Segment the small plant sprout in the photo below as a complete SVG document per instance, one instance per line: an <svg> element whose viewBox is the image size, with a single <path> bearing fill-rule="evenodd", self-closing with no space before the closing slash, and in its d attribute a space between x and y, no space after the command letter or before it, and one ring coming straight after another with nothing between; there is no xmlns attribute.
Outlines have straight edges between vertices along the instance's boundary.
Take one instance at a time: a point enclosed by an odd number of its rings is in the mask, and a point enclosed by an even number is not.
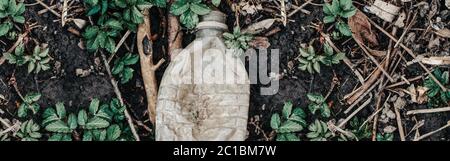
<svg viewBox="0 0 450 161"><path fill-rule="evenodd" d="M170 9L170 13L171 13L177 16L180 16L180 23L182 24L189 29L193 29L199 22L199 15L203 15L208 14L211 10L207 5L202 2L202 0L175 0L175 2L171 5ZM221 3L216 0L215 1L214 3Z"/></svg>
<svg viewBox="0 0 450 161"><path fill-rule="evenodd" d="M334 64L339 64L341 60L345 59L345 53L334 53L334 51L332 47L327 43L325 43L324 46L324 55L317 55L313 46L309 46L308 48L300 48L299 50L300 54L297 58L300 64L299 69L305 71L305 70L312 74L316 73L314 72L320 73L321 65L322 64L326 65L327 66L331 66Z"/></svg>
<svg viewBox="0 0 450 161"><path fill-rule="evenodd" d="M292 109L293 106L291 102L286 102L283 107L282 112L282 117L277 113L276 113L272 115L270 124L272 128L273 129L277 132L277 136L276 140L279 141L298 141L300 140L295 133L301 131L306 124L306 123L305 119L306 115L302 109L298 108Z"/></svg>
<svg viewBox="0 0 450 161"><path fill-rule="evenodd" d="M35 114L39 111L40 107L39 104L35 103L41 98L41 94L39 93L28 93L23 99L24 102L20 105L18 110L18 114L17 114L19 118L22 118L27 117L29 112L32 111L33 114Z"/></svg>
<svg viewBox="0 0 450 161"><path fill-rule="evenodd" d="M223 34L227 48L234 50L236 55L234 56L239 56L243 54L249 47L248 42L252 40L253 38L253 36L249 34L243 33L241 31L239 26L235 27L234 26L233 33L229 33L227 32Z"/></svg>
<svg viewBox="0 0 450 161"><path fill-rule="evenodd" d="M124 84L128 82L133 76L133 74L134 70L130 67L128 67L137 63L139 59L139 56L135 54L127 53L127 54L119 59L116 59L114 66L112 69L112 74L117 75L120 79L121 83Z"/></svg>
<svg viewBox="0 0 450 161"><path fill-rule="evenodd" d="M334 53L334 51L332 47L327 43L325 43L324 46L324 57L321 61L324 65L329 66L330 66L334 64L339 64L341 60L343 60L345 57L345 53L340 52L338 53Z"/></svg>
<svg viewBox="0 0 450 161"><path fill-rule="evenodd" d="M51 59L49 55L49 49L47 48L41 48L40 46L36 46L33 51L32 55L28 55L24 54L24 48L25 48L23 43L20 43L15 49L14 54L10 53L4 53L4 55L10 64L16 64L17 66L21 66L27 64L28 62L28 73L30 73L34 71L35 74L37 74L41 71L46 71L50 69L51 68L49 64L47 63L49 63Z"/></svg>
<svg viewBox="0 0 450 161"><path fill-rule="evenodd" d="M309 125L308 129L310 132L306 135L310 140L311 141L327 141L332 135L331 131L328 128L327 124L324 122L320 120L315 120L315 122Z"/></svg>
<svg viewBox="0 0 450 161"><path fill-rule="evenodd" d="M127 129L122 122L123 122L125 117L124 114L125 107L120 105L119 101L117 99L113 99L109 105L105 104L101 105L99 99L93 99L90 104L88 110L82 109L75 113L67 114L66 110L63 103L56 104L55 108L48 108L44 111L42 124L45 128L45 130L51 132L52 134L48 141L72 141L72 133L77 132L82 134L82 141L111 141L118 140L121 135L123 134L121 129Z"/></svg>
<svg viewBox="0 0 450 161"><path fill-rule="evenodd" d="M321 55L317 55L313 46L309 46L307 49L301 48L299 49L300 53L299 57L297 57L297 61L298 60L300 64L299 69L305 71L306 69L309 73L314 74L314 72L320 73L320 61L325 57Z"/></svg>
<svg viewBox="0 0 450 161"><path fill-rule="evenodd" d="M331 113L331 111L328 105L325 101L326 101L324 97L320 94L314 93L308 93L307 96L310 102L311 102L308 107L311 113L314 114L317 112L315 111L320 111L321 116L326 118L330 117Z"/></svg>
<svg viewBox="0 0 450 161"><path fill-rule="evenodd" d="M372 134L370 127L369 128L368 124L362 124L364 123L362 119L360 119L357 117L356 117L350 121L350 127L349 129L353 136L347 136L343 134L340 134L340 138L338 140L342 141L355 140L361 140L370 138Z"/></svg>
<svg viewBox="0 0 450 161"><path fill-rule="evenodd" d="M109 52L112 53L114 52L116 43L114 39L118 36L119 32L123 29L120 21L111 18L103 24L102 24L98 26L88 26L83 34L83 36L86 40L87 47L88 51L94 51L98 49L105 49Z"/></svg>
<svg viewBox="0 0 450 161"><path fill-rule="evenodd" d="M10 33L10 35L15 35L16 34L11 34L14 24L12 23L19 23L23 24L25 21L23 14L25 10L25 6L24 3L16 3L16 0L1 0L0 3L0 37L4 36ZM16 37L13 37L9 36L10 39L14 39Z"/></svg>
<svg viewBox="0 0 450 161"><path fill-rule="evenodd" d="M440 87L434 80L429 77L428 76L424 82L424 86L429 89L427 90L428 102L428 106L431 107L438 107L442 105L447 105L449 100L450 100L450 91L443 91ZM438 68L437 68L433 71L433 75L444 85L447 85L449 82L449 72L447 71L443 72Z"/></svg>
<svg viewBox="0 0 450 161"><path fill-rule="evenodd" d="M39 132L40 128L41 127L32 120L28 120L28 121L23 122L20 127L20 129L17 133L17 135L20 139L21 137L21 141L38 141L42 136L43 135Z"/></svg>
<svg viewBox="0 0 450 161"><path fill-rule="evenodd" d="M392 133L388 133L382 134L378 133L376 137L376 140L379 141L393 141L394 135Z"/></svg>
<svg viewBox="0 0 450 161"><path fill-rule="evenodd" d="M336 27L340 33L346 36L351 36L352 34L350 28L347 23L342 19L352 17L356 12L356 8L357 7L353 6L352 0L332 0L331 5L330 3L326 3L323 7L324 17L323 22L326 23L335 23Z"/></svg>

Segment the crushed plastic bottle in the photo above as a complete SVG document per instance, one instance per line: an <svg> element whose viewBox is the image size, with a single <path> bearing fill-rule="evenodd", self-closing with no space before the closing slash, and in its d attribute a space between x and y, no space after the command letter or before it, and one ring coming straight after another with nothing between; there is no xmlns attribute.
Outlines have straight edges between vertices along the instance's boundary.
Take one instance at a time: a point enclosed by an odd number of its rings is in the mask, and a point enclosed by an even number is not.
<svg viewBox="0 0 450 161"><path fill-rule="evenodd" d="M250 91L249 79L243 62L240 57L235 57L232 50L228 50L222 37L223 32L227 30L227 26L225 25L226 15L218 11L211 11L209 14L202 16L200 23L197 26L196 39L172 59L164 74L160 86L156 110L156 124L155 128L157 141L242 141L246 139L247 135L247 125Z"/></svg>

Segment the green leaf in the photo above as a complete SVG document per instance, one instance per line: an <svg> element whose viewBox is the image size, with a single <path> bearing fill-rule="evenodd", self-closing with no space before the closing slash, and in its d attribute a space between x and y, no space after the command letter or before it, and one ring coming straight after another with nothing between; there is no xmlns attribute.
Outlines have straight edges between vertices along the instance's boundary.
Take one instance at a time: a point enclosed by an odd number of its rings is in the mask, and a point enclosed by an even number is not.
<svg viewBox="0 0 450 161"><path fill-rule="evenodd" d="M280 133L286 133L299 132L299 131L303 130L303 127L299 124L293 121L289 121L289 120L287 121L281 125L277 131Z"/></svg>
<svg viewBox="0 0 450 161"><path fill-rule="evenodd" d="M204 15L208 14L211 10L210 11L209 7L204 4L191 4L190 7L191 11L192 11L197 14L200 15Z"/></svg>
<svg viewBox="0 0 450 161"><path fill-rule="evenodd" d="M347 11L345 11L340 13L340 16L344 18L349 18L355 15L357 10L355 9Z"/></svg>
<svg viewBox="0 0 450 161"><path fill-rule="evenodd" d="M180 22L185 25L188 29L192 29L195 28L199 21L198 15L191 11L188 11L184 13L180 16Z"/></svg>
<svg viewBox="0 0 450 161"><path fill-rule="evenodd" d="M72 131L68 126L67 124L60 120L53 122L49 124L45 127L46 130L51 132L68 133L70 133Z"/></svg>
<svg viewBox="0 0 450 161"><path fill-rule="evenodd" d="M122 23L120 21L113 19L109 19L108 21L107 19L106 25L112 28L113 29L120 30L124 29L122 27Z"/></svg>
<svg viewBox="0 0 450 161"><path fill-rule="evenodd" d="M121 83L124 84L126 83L133 78L133 74L134 70L132 68L126 67L123 72L122 78L121 79Z"/></svg>
<svg viewBox="0 0 450 161"><path fill-rule="evenodd" d="M138 24L143 23L143 14L135 7L133 7L132 10L131 14L131 18L132 22Z"/></svg>
<svg viewBox="0 0 450 161"><path fill-rule="evenodd" d="M27 94L24 98L25 102L30 103L38 101L40 99L41 95L40 93L31 93Z"/></svg>
<svg viewBox="0 0 450 161"><path fill-rule="evenodd" d="M14 22L20 23L24 23L25 22L25 18L22 16L14 16L13 19Z"/></svg>
<svg viewBox="0 0 450 161"><path fill-rule="evenodd" d="M96 37L99 30L97 26L88 26L83 34L83 37L86 39L92 39Z"/></svg>
<svg viewBox="0 0 450 161"><path fill-rule="evenodd" d="M217 7L219 7L219 6L221 2L221 0L212 0L212 4Z"/></svg>
<svg viewBox="0 0 450 161"><path fill-rule="evenodd" d="M112 74L116 75L122 72L124 68L124 63L123 62L119 62L113 67L112 72Z"/></svg>
<svg viewBox="0 0 450 161"><path fill-rule="evenodd" d="M334 16L325 16L323 20L324 23L331 23L336 21L334 20L336 20Z"/></svg>
<svg viewBox="0 0 450 161"><path fill-rule="evenodd" d="M105 48L106 48L109 53L114 53L116 44L114 40L115 39L113 39L110 37L108 37L108 40L107 40Z"/></svg>
<svg viewBox="0 0 450 161"><path fill-rule="evenodd" d="M341 33L346 36L352 36L352 33L349 27L346 23L338 22L336 25L337 28L340 32Z"/></svg>
<svg viewBox="0 0 450 161"><path fill-rule="evenodd" d="M278 113L276 113L272 115L270 125L272 129L277 130L279 127L281 123L281 121L280 117Z"/></svg>
<svg viewBox="0 0 450 161"><path fill-rule="evenodd" d="M64 135L60 133L56 133L52 135L51 136L48 140L49 141L61 141L63 136Z"/></svg>
<svg viewBox="0 0 450 161"><path fill-rule="evenodd" d="M37 65L32 62L29 62L27 69L29 70L27 70L29 74L30 73L35 69L36 66Z"/></svg>
<svg viewBox="0 0 450 161"><path fill-rule="evenodd" d="M120 7L121 8L125 8L127 6L126 1L127 0L114 0L115 4L116 5Z"/></svg>
<svg viewBox="0 0 450 161"><path fill-rule="evenodd" d="M128 53L127 53L125 57L123 58L125 58L123 62L124 62L124 65L131 65L136 64L139 59L139 56L134 54Z"/></svg>
<svg viewBox="0 0 450 161"><path fill-rule="evenodd" d="M27 116L28 107L27 106L25 103L22 103L19 107L18 112L17 114L19 118L22 118Z"/></svg>
<svg viewBox="0 0 450 161"><path fill-rule="evenodd" d="M106 140L110 141L114 141L118 139L119 138L121 134L121 130L119 126L115 124L110 126L107 129L107 131Z"/></svg>
<svg viewBox="0 0 450 161"><path fill-rule="evenodd" d="M178 16L181 15L187 11L188 11L189 7L189 3L188 5L185 0L177 0L171 5L170 12L171 13Z"/></svg>
<svg viewBox="0 0 450 161"><path fill-rule="evenodd" d="M86 125L85 126L86 129L96 129L105 128L109 126L109 122L103 119L98 117L93 117L95 118L90 119Z"/></svg>
<svg viewBox="0 0 450 161"><path fill-rule="evenodd" d="M353 6L352 1L353 0L340 0L340 7L344 10L348 10Z"/></svg>
<svg viewBox="0 0 450 161"><path fill-rule="evenodd" d="M335 15L336 15L341 12L341 7L340 9L339 1L337 0L333 0L331 6L331 10L334 16Z"/></svg>
<svg viewBox="0 0 450 161"><path fill-rule="evenodd" d="M294 105L290 102L285 102L282 110L282 114L283 118L287 119L291 114L292 110L292 106Z"/></svg>
<svg viewBox="0 0 450 161"><path fill-rule="evenodd" d="M308 93L307 96L310 101L317 103L321 103L325 101L324 97L320 94L314 93Z"/></svg>
<svg viewBox="0 0 450 161"><path fill-rule="evenodd" d="M296 134L292 133L281 133L283 134L278 134L277 137L277 139L275 140L280 141L300 141L300 140L297 136Z"/></svg>
<svg viewBox="0 0 450 161"><path fill-rule="evenodd" d="M334 14L332 7L329 3L325 3L323 7L323 11L327 17L329 15L335 15ZM331 16L333 17L335 16Z"/></svg>
<svg viewBox="0 0 450 161"><path fill-rule="evenodd" d="M66 117L66 111L63 103L62 102L58 102L55 106L56 106L56 112L59 118L61 118L61 119Z"/></svg>
<svg viewBox="0 0 450 161"><path fill-rule="evenodd" d="M71 113L69 116L67 121L70 129L72 130L76 129L78 124L77 123L77 118L75 114Z"/></svg>
<svg viewBox="0 0 450 161"><path fill-rule="evenodd" d="M314 62L313 65L314 70L318 73L320 73L320 66L319 62Z"/></svg>
<svg viewBox="0 0 450 161"><path fill-rule="evenodd" d="M89 112L94 115L95 114L97 113L99 106L100 102L99 100L95 98L96 99L92 99L92 100L89 107Z"/></svg>
<svg viewBox="0 0 450 161"><path fill-rule="evenodd" d="M83 135L83 139L81 140L86 141L92 141L93 139L93 135L91 131L85 131Z"/></svg>
<svg viewBox="0 0 450 161"><path fill-rule="evenodd" d="M79 111L77 119L78 125L83 126L85 126L86 123L88 118L86 111L83 109Z"/></svg>
<svg viewBox="0 0 450 161"><path fill-rule="evenodd" d="M96 5L91 8L89 10L87 14L87 16L91 16L98 13L101 9L100 5Z"/></svg>

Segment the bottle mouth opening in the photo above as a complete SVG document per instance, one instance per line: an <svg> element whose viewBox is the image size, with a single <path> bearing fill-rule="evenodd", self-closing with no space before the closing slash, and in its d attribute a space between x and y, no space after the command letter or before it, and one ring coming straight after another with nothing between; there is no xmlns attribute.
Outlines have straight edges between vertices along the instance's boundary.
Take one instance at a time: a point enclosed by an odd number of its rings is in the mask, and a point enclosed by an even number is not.
<svg viewBox="0 0 450 161"><path fill-rule="evenodd" d="M228 26L225 24L227 15L217 10L214 10L209 13L201 17L201 21L200 22L196 27L197 30L204 29L215 29L227 31L228 30Z"/></svg>

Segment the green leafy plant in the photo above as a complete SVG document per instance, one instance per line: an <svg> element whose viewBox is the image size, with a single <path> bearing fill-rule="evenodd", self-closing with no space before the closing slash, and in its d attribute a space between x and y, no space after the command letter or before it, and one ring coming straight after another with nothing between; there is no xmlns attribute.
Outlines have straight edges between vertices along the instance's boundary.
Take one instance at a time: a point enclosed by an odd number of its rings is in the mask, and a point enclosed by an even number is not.
<svg viewBox="0 0 450 161"><path fill-rule="evenodd" d="M106 49L108 52L113 53L116 45L115 40L122 31L126 28L132 31L136 31L139 24L143 22L143 15L141 12L145 9L151 8L152 6L163 7L167 4L165 0L101 0L103 1L95 0L87 0L83 2L87 5L87 16L99 15L95 20L95 25L88 26L83 34L86 41L88 51L92 52L98 49Z"/></svg>
<svg viewBox="0 0 450 161"><path fill-rule="evenodd" d="M123 28L122 29L122 24L119 20L111 18L104 23L99 25L89 26L88 26L83 34L84 39L85 37L87 50L93 52L94 51L100 49L106 49L107 52L113 53L115 49L116 44L115 39Z"/></svg>
<svg viewBox="0 0 450 161"><path fill-rule="evenodd" d="M253 38L253 36L249 34L243 33L241 31L239 26L235 27L234 26L233 33L229 33L227 32L223 34L227 48L235 50L235 56L239 56L243 54L249 47L248 42L252 40Z"/></svg>
<svg viewBox="0 0 450 161"><path fill-rule="evenodd" d="M350 121L350 127L349 129L352 134L355 134L352 136L347 136L343 134L340 134L340 138L339 139L340 141L357 140L362 140L370 138L372 134L371 131L371 130L367 123L363 125L363 120L358 118L359 117L356 117Z"/></svg>
<svg viewBox="0 0 450 161"><path fill-rule="evenodd" d="M313 46L309 46L308 48L300 48L299 50L300 54L297 58L300 64L299 69L305 71L305 70L312 74L316 73L314 72L320 73L321 65L322 64L327 65L325 66L330 66L334 64L339 64L341 60L345 59L345 53L334 53L334 51L332 47L327 43L325 43L324 46L324 54L322 55L316 54L315 50Z"/></svg>
<svg viewBox="0 0 450 161"><path fill-rule="evenodd" d="M324 122L320 120L315 120L315 122L309 125L308 129L310 132L306 135L310 140L311 141L327 141L332 135L331 131L328 128L327 124Z"/></svg>
<svg viewBox="0 0 450 161"><path fill-rule="evenodd" d="M313 74L315 72L320 73L320 62L324 57L325 56L317 55L315 52L315 50L313 46L309 46L307 49L301 48L299 49L300 53L300 56L296 58L298 60L300 64L299 69L305 71L306 69L309 73Z"/></svg>
<svg viewBox="0 0 450 161"><path fill-rule="evenodd" d="M320 94L314 93L308 93L307 96L310 102L310 103L308 106L309 109L312 114L314 114L317 112L315 111L320 111L321 116L326 118L330 117L331 113L331 111L328 105L325 101L326 101L324 97Z"/></svg>
<svg viewBox="0 0 450 161"><path fill-rule="evenodd" d="M127 53L127 54L119 59L116 59L114 66L112 69L112 74L117 75L120 79L121 83L124 84L128 82L133 76L133 74L134 70L130 67L128 67L137 63L139 59L139 56L135 54Z"/></svg>
<svg viewBox="0 0 450 161"><path fill-rule="evenodd" d="M42 48L39 46L35 46L32 55L28 55L24 54L24 50L25 48L23 43L20 43L15 49L14 54L10 53L4 53L4 55L10 64L15 64L19 66L21 66L28 63L28 73L30 73L34 71L35 74L37 74L41 71L45 71L50 69L51 68L49 64L47 63L49 63L51 59L49 55L49 49L47 48Z"/></svg>
<svg viewBox="0 0 450 161"><path fill-rule="evenodd" d="M199 22L199 15L203 15L208 14L211 10L207 5L202 2L202 0L177 0L171 5L170 9L170 13L171 13L177 16L180 16L180 23L182 24L189 29L193 29ZM214 3L218 4L217 1Z"/></svg>
<svg viewBox="0 0 450 161"><path fill-rule="evenodd" d="M323 22L326 23L331 23L335 22L336 27L339 32L346 36L351 36L352 34L350 28L346 22L345 22L344 18L349 18L355 15L356 11L357 11L355 6L353 6L352 0L334 0L330 3L325 3L324 8L323 6L324 17Z"/></svg>
<svg viewBox="0 0 450 161"><path fill-rule="evenodd" d="M40 93L28 93L23 99L23 103L19 106L18 113L18 117L21 118L28 116L28 114L31 110L33 114L35 114L39 111L40 107L36 102L40 99L41 95Z"/></svg>
<svg viewBox="0 0 450 161"><path fill-rule="evenodd" d="M291 102L286 102L283 107L282 112L282 119L278 113L276 113L272 115L270 124L272 129L273 129L277 132L277 136L276 140L279 141L298 141L300 140L295 133L301 131L306 124L306 123L305 119L306 115L302 109L298 108L292 109L293 106Z"/></svg>
<svg viewBox="0 0 450 161"><path fill-rule="evenodd" d="M24 3L16 3L16 0L1 0L0 3L0 37L6 35L12 31L14 24L13 25L14 22L23 24L25 21L23 14L25 10L25 6Z"/></svg>
<svg viewBox="0 0 450 161"><path fill-rule="evenodd" d="M21 137L21 141L38 141L42 136L43 135L39 132L40 128L41 127L32 120L29 120L22 123L20 129L17 133L17 135L20 139Z"/></svg>
<svg viewBox="0 0 450 161"><path fill-rule="evenodd" d="M376 140L379 141L393 141L394 135L391 133L385 133L384 135L379 133L378 133L376 137Z"/></svg>
<svg viewBox="0 0 450 161"><path fill-rule="evenodd" d="M120 105L119 101L116 98L111 101L110 105L104 104L100 106L100 101L97 99L93 99L90 104L88 110L82 109L76 114L71 114L67 115L64 105L61 103L56 104L56 108L47 108L43 115L44 119L42 123L46 130L53 133L52 134L48 141L72 141L72 133L77 132L83 132L82 139L84 141L111 141L118 140L122 133L121 129L125 129L124 118L125 118L124 113L125 107Z"/></svg>
<svg viewBox="0 0 450 161"><path fill-rule="evenodd" d="M431 107L438 107L442 105L447 105L450 98L450 91L446 91L442 90L438 84L431 78L429 77L428 76L424 82L424 86L429 89L427 90L428 102L428 106ZM449 83L449 72L447 71L443 72L438 68L436 68L433 72L433 74L436 78L441 84L446 85Z"/></svg>

